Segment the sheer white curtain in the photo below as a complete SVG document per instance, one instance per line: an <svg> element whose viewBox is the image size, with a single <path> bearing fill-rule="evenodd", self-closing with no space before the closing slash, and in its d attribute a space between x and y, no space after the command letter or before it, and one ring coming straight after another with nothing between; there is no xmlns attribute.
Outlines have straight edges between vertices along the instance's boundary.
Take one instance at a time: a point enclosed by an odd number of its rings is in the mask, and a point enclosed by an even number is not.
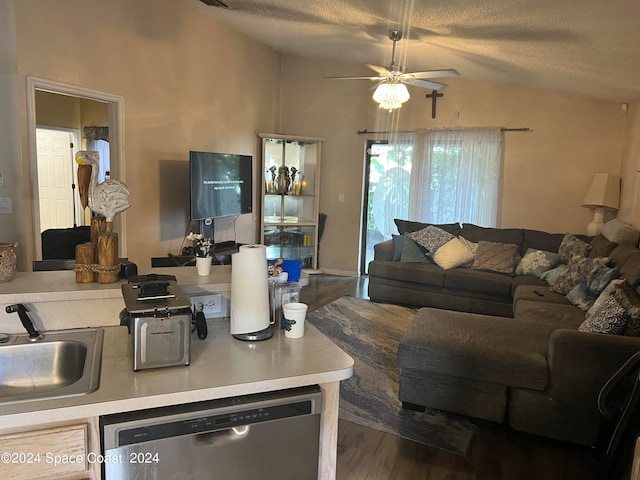
<svg viewBox="0 0 640 480"><path fill-rule="evenodd" d="M393 135L388 141L389 148L385 157L378 160L379 164L383 167L383 171L378 180L373 198L373 215L377 229L386 238L391 238L392 233L398 233L394 222L395 218L407 219L409 214L410 188L411 173L415 144L415 134L398 132Z"/></svg>
<svg viewBox="0 0 640 480"><path fill-rule="evenodd" d="M409 219L431 223L440 223L465 222L488 227L496 226L501 178L503 133L499 127L431 130L417 135L425 138L416 139L420 146L415 150L423 150L414 159L411 178Z"/></svg>

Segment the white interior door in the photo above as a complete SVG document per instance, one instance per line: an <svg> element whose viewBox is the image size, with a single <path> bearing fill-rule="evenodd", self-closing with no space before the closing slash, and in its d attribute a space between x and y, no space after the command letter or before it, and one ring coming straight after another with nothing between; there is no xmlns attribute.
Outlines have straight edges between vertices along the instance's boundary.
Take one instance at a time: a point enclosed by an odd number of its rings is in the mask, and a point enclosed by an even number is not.
<svg viewBox="0 0 640 480"><path fill-rule="evenodd" d="M72 227L78 223L74 218L79 202L75 188L77 167L74 160L75 152L74 134L72 130L58 129L36 128L38 181L40 216L40 231L52 228L65 228Z"/></svg>

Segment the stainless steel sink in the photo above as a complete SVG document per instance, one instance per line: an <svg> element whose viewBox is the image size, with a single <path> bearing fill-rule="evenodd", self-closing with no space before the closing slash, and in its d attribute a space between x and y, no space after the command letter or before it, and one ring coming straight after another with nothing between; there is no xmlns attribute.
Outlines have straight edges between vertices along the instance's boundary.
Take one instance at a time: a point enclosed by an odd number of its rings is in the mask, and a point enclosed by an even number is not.
<svg viewBox="0 0 640 480"><path fill-rule="evenodd" d="M36 342L30 342L27 335L11 335L6 343L0 345L0 403L35 400L86 394L96 390L99 386L103 339L103 329L88 328L45 332L42 339Z"/></svg>

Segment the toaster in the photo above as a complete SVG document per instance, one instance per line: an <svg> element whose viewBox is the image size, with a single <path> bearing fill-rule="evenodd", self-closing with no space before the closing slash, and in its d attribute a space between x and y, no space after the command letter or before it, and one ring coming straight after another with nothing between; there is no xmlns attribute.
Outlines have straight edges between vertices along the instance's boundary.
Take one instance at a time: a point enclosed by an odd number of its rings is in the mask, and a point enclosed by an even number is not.
<svg viewBox="0 0 640 480"><path fill-rule="evenodd" d="M133 371L146 369L190 364L190 336L192 317L189 300L175 281L175 277L167 276L146 275L133 278L129 283L121 285L126 309L121 314L121 325L127 325L130 334Z"/></svg>

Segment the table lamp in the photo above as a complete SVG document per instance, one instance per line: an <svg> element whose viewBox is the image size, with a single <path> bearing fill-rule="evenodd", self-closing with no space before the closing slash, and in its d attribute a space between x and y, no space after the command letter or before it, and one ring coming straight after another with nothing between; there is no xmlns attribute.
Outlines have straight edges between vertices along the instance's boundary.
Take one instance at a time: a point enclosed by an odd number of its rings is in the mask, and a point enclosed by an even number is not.
<svg viewBox="0 0 640 480"><path fill-rule="evenodd" d="M596 173L586 195L582 207L594 209L594 219L587 227L587 235L594 236L601 232L604 225L604 216L605 210L611 211L615 211L619 208L620 190L620 179L619 177L603 173Z"/></svg>

